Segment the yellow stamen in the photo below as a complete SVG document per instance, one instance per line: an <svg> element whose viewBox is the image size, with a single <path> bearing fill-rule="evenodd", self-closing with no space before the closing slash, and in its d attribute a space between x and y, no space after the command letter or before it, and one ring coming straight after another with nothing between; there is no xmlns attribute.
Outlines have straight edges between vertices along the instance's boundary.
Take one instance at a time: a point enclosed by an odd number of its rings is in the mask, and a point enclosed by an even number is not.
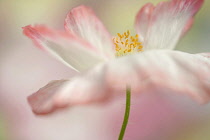
<svg viewBox="0 0 210 140"><path fill-rule="evenodd" d="M113 38L113 41L115 45L116 55L117 57L122 56L129 54L130 54L143 51L143 47L141 42L138 41L138 37L139 37L137 33L135 36L130 36L130 31L128 30L129 31L122 33L124 34L117 33L118 36Z"/></svg>

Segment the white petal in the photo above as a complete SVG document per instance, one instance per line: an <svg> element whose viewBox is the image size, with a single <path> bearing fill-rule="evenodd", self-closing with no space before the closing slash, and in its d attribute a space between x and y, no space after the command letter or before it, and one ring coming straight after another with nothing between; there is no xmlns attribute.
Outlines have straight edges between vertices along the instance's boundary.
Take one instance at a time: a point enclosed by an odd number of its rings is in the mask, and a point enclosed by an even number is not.
<svg viewBox="0 0 210 140"><path fill-rule="evenodd" d="M108 86L115 91L121 91L125 90L125 86L128 84L132 85L133 92L140 93L145 90L157 88L164 88L184 94L189 95L199 102L204 102L209 101L210 97L210 59L197 54L197 55L176 51L149 51L137 55L131 56L127 58L123 58L116 63L114 62L108 66L107 79Z"/></svg>
<svg viewBox="0 0 210 140"><path fill-rule="evenodd" d="M203 0L171 0L171 1L159 3L156 7L151 4L147 4L141 9L137 15L136 20L136 25L135 25L137 33L138 33L140 38L139 39L144 42L143 43L145 50L152 49L174 49L181 36L187 32L191 27L193 23L193 18L194 16L198 11L201 7L203 3Z"/></svg>
<svg viewBox="0 0 210 140"><path fill-rule="evenodd" d="M105 75L100 75L103 70L105 70L103 68L99 66L99 69L95 69L94 74L94 75L92 75L93 73L85 76L87 77L80 76L73 78L70 80L62 80L52 81L48 84L30 96L29 95L28 100L33 112L39 115L42 115L53 112L58 109L80 104L86 104L94 102L101 102L109 97L110 97L109 94L104 93L107 91L104 85L104 81L103 76ZM99 72L100 74L95 74ZM97 75L97 77L93 76ZM78 87L79 84L79 89ZM86 93L88 94L83 94Z"/></svg>
<svg viewBox="0 0 210 140"><path fill-rule="evenodd" d="M140 10L136 16L135 26L136 30L136 31L139 35L139 41L144 42L145 42L145 38L147 35L148 30L151 18L151 16L155 7L155 6L152 5L154 4L148 3L144 5Z"/></svg>
<svg viewBox="0 0 210 140"><path fill-rule="evenodd" d="M68 66L78 71L81 71L86 70L101 62L105 61L105 60L104 56L99 56L99 52L96 50L89 44L87 42L65 32L61 32L50 29L44 26L38 25L34 26L34 27L29 25L23 28L24 30L24 34L30 38L31 38L34 43L40 48L48 52L54 56L62 62Z"/></svg>
<svg viewBox="0 0 210 140"><path fill-rule="evenodd" d="M106 56L109 58L113 58L114 56L114 50L113 43L111 37L109 33L103 24L98 18L95 14L93 10L90 8L82 5L72 9L68 14L65 20L65 29L71 33L72 33L88 41L93 46L97 49L98 49L101 54Z"/></svg>
<svg viewBox="0 0 210 140"><path fill-rule="evenodd" d="M49 91L48 85L29 97L29 101L35 113L48 113L64 106L101 102L116 94L120 94L124 95L127 85L131 86L132 94L140 94L151 90L155 92L159 89L168 89L172 93L174 92L190 96L200 103L206 102L210 100L210 59L198 54L190 54L177 51L148 51L143 53L130 56L126 56L115 60L109 63L103 65L99 65L92 70L83 75L74 78L69 82L65 82L57 86L56 83ZM45 109L49 103L51 107L50 109Z"/></svg>

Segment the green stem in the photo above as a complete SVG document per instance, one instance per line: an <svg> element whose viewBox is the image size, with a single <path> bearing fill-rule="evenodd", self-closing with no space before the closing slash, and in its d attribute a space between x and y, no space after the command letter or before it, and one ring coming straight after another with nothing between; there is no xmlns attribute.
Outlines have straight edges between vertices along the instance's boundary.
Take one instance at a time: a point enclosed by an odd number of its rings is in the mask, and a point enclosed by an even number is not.
<svg viewBox="0 0 210 140"><path fill-rule="evenodd" d="M127 125L129 117L130 112L130 108L131 96L131 91L130 87L126 87L126 106L125 111L124 118L120 133L118 139L119 140L123 140L123 139Z"/></svg>

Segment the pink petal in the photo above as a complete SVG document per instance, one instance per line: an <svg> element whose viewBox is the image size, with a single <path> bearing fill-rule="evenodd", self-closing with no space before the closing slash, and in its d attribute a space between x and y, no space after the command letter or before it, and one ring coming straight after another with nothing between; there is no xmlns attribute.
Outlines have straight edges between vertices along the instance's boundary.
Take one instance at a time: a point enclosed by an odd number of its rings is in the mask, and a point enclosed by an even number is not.
<svg viewBox="0 0 210 140"><path fill-rule="evenodd" d="M109 57L113 58L114 56L114 49L110 34L109 33L103 24L98 18L95 14L93 10L90 8L82 5L72 9L68 14L65 20L65 29L71 33L72 33L86 40L90 43L95 47L95 49L99 50L101 54L104 54L105 53L107 57Z"/></svg>
<svg viewBox="0 0 210 140"><path fill-rule="evenodd" d="M184 36L191 28L194 22L194 18L190 18L192 19L189 19L184 28L182 32L182 36Z"/></svg>
<svg viewBox="0 0 210 140"><path fill-rule="evenodd" d="M189 8L190 11L193 16L197 13L202 6L204 2L204 0L172 0L173 7L174 6L178 5L177 6L181 9L179 10L185 10L185 7Z"/></svg>
<svg viewBox="0 0 210 140"><path fill-rule="evenodd" d="M31 107L33 112L39 115L42 115L53 112L58 109L80 104L86 104L94 102L98 102L107 99L109 94L106 94L102 92L104 91L105 92L106 91L104 87L103 80L100 76L95 78L90 75L86 77L75 77L74 79L68 80L61 80L53 81L48 84L35 93L28 97L28 101ZM101 93L103 93L103 94L98 94L98 90ZM94 71L97 73L98 70ZM88 93L89 94L84 94L84 93ZM78 85L80 85L79 89Z"/></svg>
<svg viewBox="0 0 210 140"><path fill-rule="evenodd" d="M23 27L23 33L32 40L35 44L35 45L44 50L48 52L54 56L68 66L78 71L86 70L87 69L102 61L106 61L104 56L100 56L98 55L98 51L94 48L88 43L68 33L54 30L40 25L33 26L29 25L30 26Z"/></svg>
<svg viewBox="0 0 210 140"><path fill-rule="evenodd" d="M155 7L150 3L145 4L142 8L141 8L136 17L135 26L137 33L140 35L139 38L141 42L144 42L144 40L146 36L150 21L152 13Z"/></svg>
<svg viewBox="0 0 210 140"><path fill-rule="evenodd" d="M210 58L210 53L201 53L198 55L201 55L205 57Z"/></svg>
<svg viewBox="0 0 210 140"><path fill-rule="evenodd" d="M106 100L110 97L113 97L120 94L125 95L125 87L130 84L133 94L139 94L151 91L156 93L160 90L166 89L170 93L178 93L190 96L198 102L203 103L209 101L210 97L210 59L199 54L192 54L176 51L148 51L143 53L130 56L126 56L115 60L109 63L103 65L99 65L87 73L78 77L73 78L70 83L69 81L63 83L57 82L53 85L44 87L28 98L34 112L38 114L51 112L59 108L62 108L71 105L83 104L99 102Z"/></svg>
<svg viewBox="0 0 210 140"><path fill-rule="evenodd" d="M154 90L157 88L170 89L171 91L189 95L199 102L202 103L209 101L210 97L210 59L199 54L190 54L182 52L174 51L149 51L138 55L132 56L129 58L123 58L117 62L114 62L108 66L107 75L106 74L107 80L107 86L111 88L115 92L122 92L125 88L128 83L132 86L133 92L137 93L141 93L148 90Z"/></svg>
<svg viewBox="0 0 210 140"><path fill-rule="evenodd" d="M136 30L140 37L139 39L143 42L145 49L174 49L181 36L187 32L191 27L193 23L193 20L194 16L198 11L201 7L203 3L203 0L172 0L167 2L163 2L159 3L155 8L152 4L147 4L141 9L137 15L135 24Z"/></svg>
<svg viewBox="0 0 210 140"><path fill-rule="evenodd" d="M38 114L43 114L48 113L54 111L57 107L61 108L67 106L66 102L64 100L61 102L56 103L56 99L54 99L55 93L57 93L57 92L61 94L66 91L61 92L62 87L64 87L66 83L70 82L66 80L56 80L58 81L53 81L48 84L44 87L42 88L34 94L28 97L29 102L32 107L33 105L33 111L37 113Z"/></svg>

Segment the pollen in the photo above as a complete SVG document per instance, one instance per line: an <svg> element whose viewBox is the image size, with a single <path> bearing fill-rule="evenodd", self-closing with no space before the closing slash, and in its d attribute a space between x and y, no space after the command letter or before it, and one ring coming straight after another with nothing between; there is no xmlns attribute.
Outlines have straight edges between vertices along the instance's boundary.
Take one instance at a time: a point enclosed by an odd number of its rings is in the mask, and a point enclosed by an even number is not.
<svg viewBox="0 0 210 140"><path fill-rule="evenodd" d="M118 33L116 38L115 36L113 39L113 41L115 45L116 55L115 53L116 57L124 56L125 55L132 54L134 53L143 51L143 47L141 42L138 41L138 34L134 35L136 36L131 36L130 33L129 29L128 31L123 33L123 34Z"/></svg>

